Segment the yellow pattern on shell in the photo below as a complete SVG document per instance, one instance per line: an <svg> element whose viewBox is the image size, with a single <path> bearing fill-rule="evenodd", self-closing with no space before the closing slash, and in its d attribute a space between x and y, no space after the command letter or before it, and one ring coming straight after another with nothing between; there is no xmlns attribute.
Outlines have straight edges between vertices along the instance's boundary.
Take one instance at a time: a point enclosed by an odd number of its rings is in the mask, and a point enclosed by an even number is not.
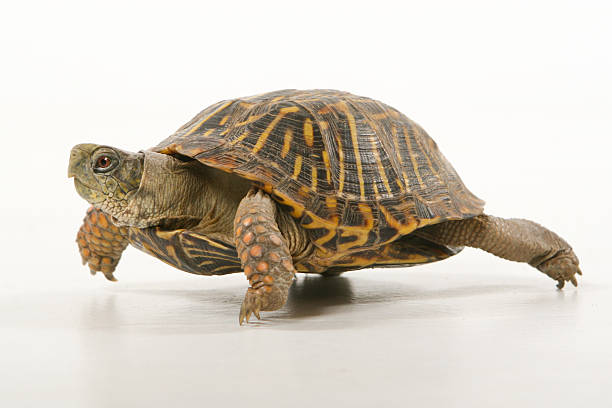
<svg viewBox="0 0 612 408"><path fill-rule="evenodd" d="M196 158L204 164L234 173L254 182L280 203L289 207L289 212L305 228L310 230L319 255L331 261L352 253L383 245L428 224L474 216L482 212L482 202L470 193L426 133L417 125L395 110L379 102L342 92L326 90L300 91L286 90L223 102L207 109L154 149L167 154L179 153Z"/></svg>

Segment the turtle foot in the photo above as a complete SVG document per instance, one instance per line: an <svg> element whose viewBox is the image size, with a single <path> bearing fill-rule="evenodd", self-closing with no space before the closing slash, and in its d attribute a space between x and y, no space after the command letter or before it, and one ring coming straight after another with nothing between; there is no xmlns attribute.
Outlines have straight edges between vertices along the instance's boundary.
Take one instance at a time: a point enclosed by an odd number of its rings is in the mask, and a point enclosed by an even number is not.
<svg viewBox="0 0 612 408"><path fill-rule="evenodd" d="M250 287L248 288L243 302L241 308L239 316L239 324L242 325L245 321L248 323L251 316L253 314L259 319L261 319L260 314L261 311L272 311L280 309L286 302L288 295L288 287L286 288L277 287L270 285L263 286L261 283L254 285L258 288Z"/></svg>
<svg viewBox="0 0 612 408"><path fill-rule="evenodd" d="M102 212L91 207L87 212L82 225L78 231L76 240L83 264L88 265L91 275L96 275L97 272L102 272L108 281L117 281L113 274L122 254L128 243L126 227L117 227L110 221L110 217Z"/></svg>
<svg viewBox="0 0 612 408"><path fill-rule="evenodd" d="M552 258L541 264L536 268L558 282L556 287L559 289L563 289L565 282L570 282L575 286L579 286L575 275L583 275L578 265L579 262L576 256L570 248L559 252Z"/></svg>
<svg viewBox="0 0 612 408"><path fill-rule="evenodd" d="M239 319L239 324L242 325L245 321L248 323L251 315L253 314L258 318L256 319L261 319L260 315L260 311L262 306L262 294L257 290L249 288L246 294L240 310Z"/></svg>

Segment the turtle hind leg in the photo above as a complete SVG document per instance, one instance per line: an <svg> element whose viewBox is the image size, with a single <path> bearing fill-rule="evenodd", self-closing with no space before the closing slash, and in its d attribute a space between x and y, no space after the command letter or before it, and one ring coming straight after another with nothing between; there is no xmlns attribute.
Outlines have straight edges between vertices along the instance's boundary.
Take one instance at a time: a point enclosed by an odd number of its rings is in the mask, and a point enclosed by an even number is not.
<svg viewBox="0 0 612 408"><path fill-rule="evenodd" d="M236 248L245 274L249 281L250 285L246 292L239 316L239 323L248 322L252 313L260 319L259 312L277 310L285 304L288 296L289 288L295 275L295 271L288 243L280 232L276 220L276 205L268 195L259 190L252 189L242 200L236 212L234 227L236 242Z"/></svg>
<svg viewBox="0 0 612 408"><path fill-rule="evenodd" d="M115 281L113 273L120 259L123 252L128 245L127 228L114 226L111 221L109 216L97 209L90 207L77 234L76 240L83 263L88 265L92 276L101 271L108 280Z"/></svg>
<svg viewBox="0 0 612 408"><path fill-rule="evenodd" d="M418 234L434 241L447 245L462 245L478 248L508 260L528 263L558 282L557 288L562 289L567 280L577 287L576 274L582 274L578 266L579 262L570 245L555 233L532 221L521 219L504 219L484 214L467 220L449 221L419 229Z"/></svg>

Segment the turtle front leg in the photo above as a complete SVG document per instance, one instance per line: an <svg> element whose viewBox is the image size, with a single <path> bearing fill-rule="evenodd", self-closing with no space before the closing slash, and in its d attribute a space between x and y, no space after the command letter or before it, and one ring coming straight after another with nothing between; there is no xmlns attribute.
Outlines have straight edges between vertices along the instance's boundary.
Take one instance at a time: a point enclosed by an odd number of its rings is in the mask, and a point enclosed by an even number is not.
<svg viewBox="0 0 612 408"><path fill-rule="evenodd" d="M287 242L280 232L275 219L276 215L276 205L269 196L260 190L252 189L241 202L237 210L234 225L237 251L245 274L249 281L250 286L247 290L239 315L239 323L248 322L252 313L259 319L261 311L272 311L281 308L287 300L289 288L295 275L295 271Z"/></svg>
<svg viewBox="0 0 612 408"><path fill-rule="evenodd" d="M578 259L569 244L555 233L532 221L521 219L505 219L484 214L470 219L444 222L418 230L418 234L441 244L451 246L468 246L478 248L508 260L528 263L558 282L557 287L562 290L567 280L577 287L576 274L582 275Z"/></svg>
<svg viewBox="0 0 612 408"><path fill-rule="evenodd" d="M111 221L109 216L93 207L90 207L77 234L77 244L82 258L83 264L88 264L91 274L95 275L98 271L103 273L108 280L115 281L113 274L123 252L128 244L128 233L127 228L114 226Z"/></svg>

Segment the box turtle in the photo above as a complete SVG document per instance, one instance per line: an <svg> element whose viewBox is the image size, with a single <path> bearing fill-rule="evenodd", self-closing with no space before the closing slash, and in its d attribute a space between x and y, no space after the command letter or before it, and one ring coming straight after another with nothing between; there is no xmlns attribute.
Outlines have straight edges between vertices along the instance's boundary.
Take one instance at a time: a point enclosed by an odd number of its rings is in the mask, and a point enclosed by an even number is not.
<svg viewBox="0 0 612 408"><path fill-rule="evenodd" d="M557 281L560 289L567 280L577 285L575 274L581 274L577 258L568 243L551 231L529 220L500 218L483 214L483 202L469 191L433 141L422 128L395 109L375 100L333 90L286 90L224 101L211 105L154 148L134 153L103 145L79 144L71 150L68 175L73 178L77 192L91 204L77 238L80 253L93 274L100 270L109 280L128 243L186 272L211 276L244 271L249 283L239 316L239 322L283 306L296 272L336 275L345 271L371 267L401 267L438 261L456 254L465 246L479 248L508 260L526 262Z"/></svg>

